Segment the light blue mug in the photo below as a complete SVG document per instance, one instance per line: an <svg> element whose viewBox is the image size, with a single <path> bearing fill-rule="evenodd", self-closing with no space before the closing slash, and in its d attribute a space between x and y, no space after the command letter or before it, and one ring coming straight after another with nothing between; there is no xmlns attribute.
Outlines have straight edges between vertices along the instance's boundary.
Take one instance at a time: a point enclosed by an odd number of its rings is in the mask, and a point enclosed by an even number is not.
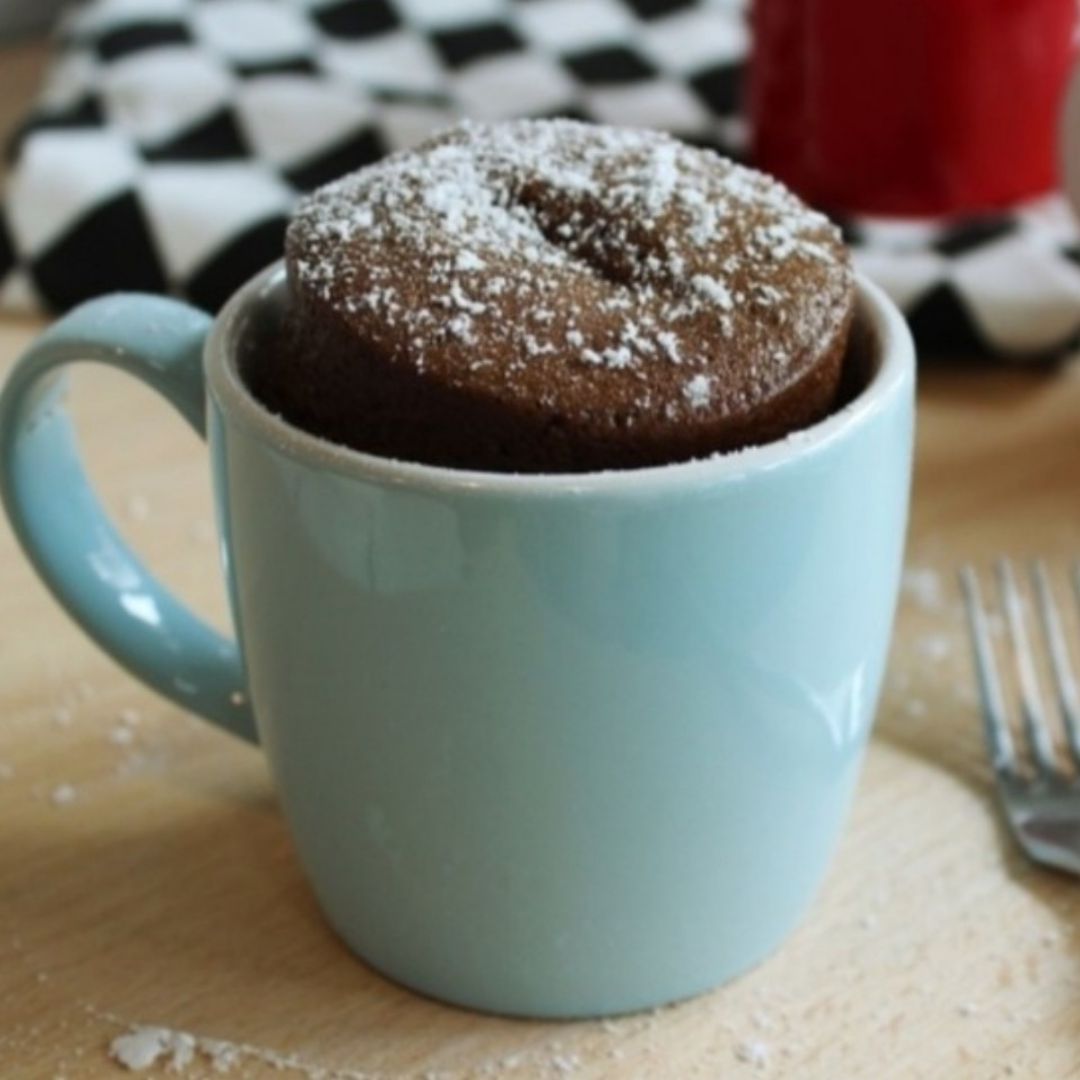
<svg viewBox="0 0 1080 1080"><path fill-rule="evenodd" d="M715 459L631 471L570 475L483 474L378 458L331 445L276 418L248 393L242 375L280 319L284 273L278 265L241 288L216 321L170 299L121 295L91 302L55 324L23 355L0 398L2 496L18 537L44 580L81 625L121 663L171 699L265 748L297 849L328 919L354 951L386 975L437 998L495 1012L564 1018L656 1006L713 987L760 960L788 934L814 895L846 813L878 697L898 586L911 472L914 366L911 339L896 309L872 284L858 282L858 324L866 375L854 400L819 424L784 441ZM204 626L153 580L103 515L86 481L60 395L60 368L85 359L124 369L162 393L208 441L237 645Z"/></svg>

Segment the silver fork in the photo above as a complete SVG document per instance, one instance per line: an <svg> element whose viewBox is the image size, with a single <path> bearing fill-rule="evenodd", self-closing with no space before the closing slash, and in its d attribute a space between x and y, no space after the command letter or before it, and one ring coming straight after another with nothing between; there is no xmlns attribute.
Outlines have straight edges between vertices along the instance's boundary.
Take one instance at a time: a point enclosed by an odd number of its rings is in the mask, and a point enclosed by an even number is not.
<svg viewBox="0 0 1080 1080"><path fill-rule="evenodd" d="M1030 573L1040 627L1068 752L1066 760L1055 751L1048 715L1038 681L1022 598L1012 563L1002 558L996 568L1009 645L1013 656L1026 753L1018 753L1009 720L976 572L967 564L960 572L979 686L986 744L994 771L997 788L1009 827L1025 853L1038 863L1080 875L1080 701L1062 622L1052 594L1045 563L1033 561ZM1073 567L1072 586L1080 602L1080 567Z"/></svg>

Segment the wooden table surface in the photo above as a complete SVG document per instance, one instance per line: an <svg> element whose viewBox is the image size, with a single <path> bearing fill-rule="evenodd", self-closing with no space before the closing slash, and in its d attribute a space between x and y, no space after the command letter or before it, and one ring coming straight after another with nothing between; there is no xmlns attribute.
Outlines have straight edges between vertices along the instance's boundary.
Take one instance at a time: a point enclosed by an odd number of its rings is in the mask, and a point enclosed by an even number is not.
<svg viewBox="0 0 1080 1080"><path fill-rule="evenodd" d="M200 724L139 686L84 639L37 583L4 524L0 534L0 1077L74 1080L125 1075L108 1054L110 1043L132 1025L158 1025L243 1044L229 1075L411 1078L531 1077L706 1078L1049 1078L1080 1077L1080 882L1034 869L1019 855L998 823L983 754L953 570L963 558L986 563L1000 550L1064 560L1080 552L1080 372L1075 366L1033 372L923 363L918 457L907 577L884 699L848 829L823 891L799 931L772 960L727 987L680 1006L606 1023L531 1023L484 1017L423 1000L385 981L351 957L325 927L300 874L260 754ZM212 535L206 461L201 446L150 393L114 373L79 371L72 399L96 482L130 538L175 589L222 626L225 609ZM0 129L17 114L41 61L40 49L0 50ZM0 319L0 376L41 324ZM211 1059L200 1057L182 1075L213 1076Z"/></svg>

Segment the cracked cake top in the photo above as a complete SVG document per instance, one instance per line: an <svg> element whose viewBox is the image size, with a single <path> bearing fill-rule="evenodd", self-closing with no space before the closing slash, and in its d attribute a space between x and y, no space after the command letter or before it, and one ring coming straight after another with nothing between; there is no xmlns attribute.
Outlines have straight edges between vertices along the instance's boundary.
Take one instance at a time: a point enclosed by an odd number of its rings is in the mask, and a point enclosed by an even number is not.
<svg viewBox="0 0 1080 1080"><path fill-rule="evenodd" d="M541 423L603 442L656 444L641 459L672 460L665 443L685 444L686 457L784 433L760 422L772 413L782 429L809 422L794 405L809 384L818 388L810 413L820 415L834 385L854 298L851 265L837 229L773 179L657 132L594 126L567 120L525 120L499 124L467 123L333 183L301 201L288 231L286 247L291 286L309 318L333 321L339 346L351 339L365 366L377 361L386 377L439 383L442 401L495 402L525 425ZM821 393L823 359L830 360L828 393Z"/></svg>

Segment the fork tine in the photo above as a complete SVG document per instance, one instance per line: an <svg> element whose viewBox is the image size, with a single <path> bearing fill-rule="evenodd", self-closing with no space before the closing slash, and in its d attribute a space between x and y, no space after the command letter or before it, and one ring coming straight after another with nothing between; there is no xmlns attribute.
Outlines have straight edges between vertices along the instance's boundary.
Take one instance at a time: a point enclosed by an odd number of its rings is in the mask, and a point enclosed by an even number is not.
<svg viewBox="0 0 1080 1080"><path fill-rule="evenodd" d="M999 773L1011 775L1017 771L1013 739L1006 719L1003 697L988 630L987 621L976 574L969 563L961 568L960 580L964 596L978 680L984 723L984 734L993 768Z"/></svg>
<svg viewBox="0 0 1080 1080"><path fill-rule="evenodd" d="M1007 559L1001 558L997 565L1000 589L1016 663L1022 720L1033 761L1038 771L1048 774L1056 773L1054 753L1048 733L1035 673L1022 604L1012 565Z"/></svg>
<svg viewBox="0 0 1080 1080"><path fill-rule="evenodd" d="M1032 566L1032 575L1040 612L1043 631L1048 645L1051 664L1059 706L1064 723L1067 740L1074 763L1080 769L1080 697L1069 656L1058 608L1054 601L1044 560L1036 560Z"/></svg>

